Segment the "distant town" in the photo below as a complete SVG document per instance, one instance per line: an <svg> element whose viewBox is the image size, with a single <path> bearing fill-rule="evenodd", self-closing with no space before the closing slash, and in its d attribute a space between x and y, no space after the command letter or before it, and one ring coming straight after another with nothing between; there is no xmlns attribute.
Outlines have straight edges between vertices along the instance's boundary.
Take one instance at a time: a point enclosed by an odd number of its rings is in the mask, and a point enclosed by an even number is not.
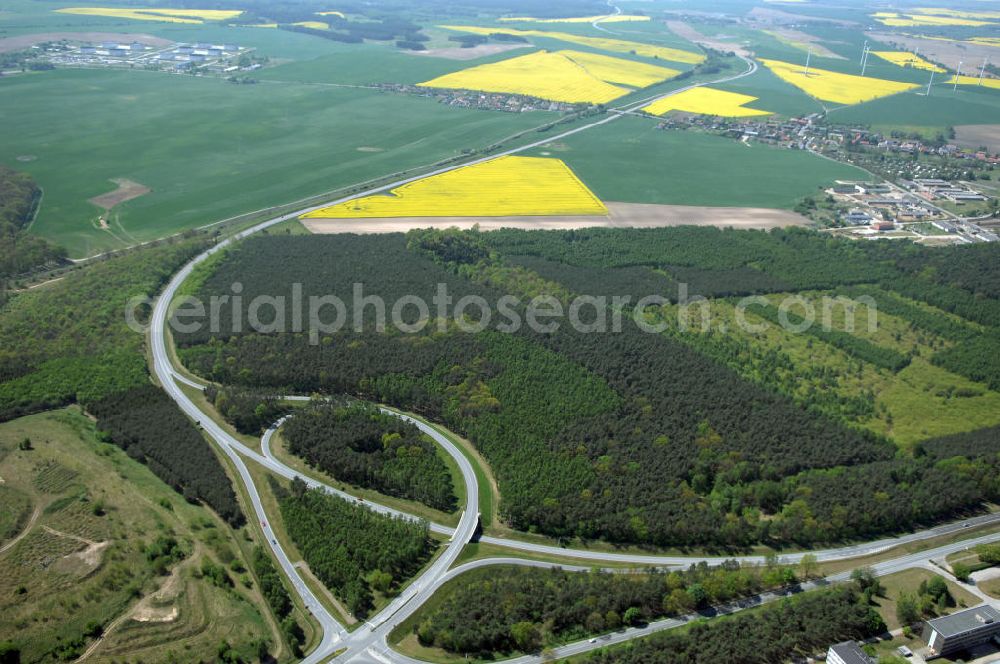
<svg viewBox="0 0 1000 664"><path fill-rule="evenodd" d="M254 56L254 49L230 43L176 43L157 39L152 42L128 41L77 42L64 40L34 45L20 54L19 63L23 70L51 69L57 67L138 69L207 75L234 75L240 72L252 72L262 67L268 60ZM3 73L10 74L15 72L9 70Z"/></svg>
<svg viewBox="0 0 1000 664"><path fill-rule="evenodd" d="M698 130L728 137L744 142L754 142L807 151L868 170L875 178L863 181L837 181L825 191L825 198L808 198L797 210L837 234L856 239L912 239L928 245L1000 241L996 229L1000 199L996 196L997 184L992 175L1000 161L1000 154L984 149L973 149L950 143L944 135L932 141L924 138L887 136L863 127L831 125L823 122L820 114L784 119L729 119L700 115L678 114L662 120L657 126L663 130Z"/></svg>

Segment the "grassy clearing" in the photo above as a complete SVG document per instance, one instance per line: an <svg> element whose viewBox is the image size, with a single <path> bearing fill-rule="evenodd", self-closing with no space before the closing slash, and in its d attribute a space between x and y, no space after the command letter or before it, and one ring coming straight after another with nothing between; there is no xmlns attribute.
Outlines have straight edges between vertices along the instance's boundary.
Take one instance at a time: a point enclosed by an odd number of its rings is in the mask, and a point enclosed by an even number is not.
<svg viewBox="0 0 1000 664"><path fill-rule="evenodd" d="M978 586L982 591L995 598L1000 599L1000 578L994 578L983 582Z"/></svg>
<svg viewBox="0 0 1000 664"><path fill-rule="evenodd" d="M796 334L772 324L760 331L749 331L737 323L733 301L713 300L710 305L713 337L693 332L683 337L696 346L745 341L736 370L751 379L759 379L767 365L767 352L779 352L789 360L788 366L778 367L769 379L802 403L813 402L834 416L845 417L857 425L890 437L904 448L931 437L979 429L1000 423L1000 394L932 364L930 359L935 351L949 346L951 342L930 333L913 329L907 320L882 312L877 313L877 326L869 329L869 310L863 306L856 307L853 335L879 346L914 355L909 366L896 373L853 358L844 352L806 334ZM796 294L816 312L816 324L822 324L823 308L822 298L831 293L811 292ZM849 331L845 309L839 305L830 309L831 330ZM868 414L852 414L854 399L870 402L874 409ZM700 324L700 310L695 306L688 311L695 331ZM679 320L677 306L665 307L666 320L673 322ZM771 303L777 307L788 294L768 296ZM749 312L745 319L755 325L763 321ZM790 307L790 313L804 315L802 305ZM717 335L724 325L726 336Z"/></svg>
<svg viewBox="0 0 1000 664"><path fill-rule="evenodd" d="M3 545L18 535L26 525L32 512L32 502L28 494L5 484L0 486L0 545Z"/></svg>
<svg viewBox="0 0 1000 664"><path fill-rule="evenodd" d="M965 565L971 572L979 571L991 567L989 563L983 562L975 551L966 550L949 555L946 559L947 564L954 566L957 563Z"/></svg>
<svg viewBox="0 0 1000 664"><path fill-rule="evenodd" d="M894 630L901 627L896 615L896 605L901 593L916 593L921 581L928 581L936 576L933 572L923 569L910 569L880 578L884 591L882 595L873 599L881 616L890 630ZM950 581L946 581L950 592L955 601L956 606L948 611L949 613L955 610L979 604L978 598Z"/></svg>
<svg viewBox="0 0 1000 664"><path fill-rule="evenodd" d="M114 446L98 442L91 422L76 407L23 418L0 425L0 445L5 451L0 468L6 486L25 494L43 512L26 536L0 557L0 640L13 639L28 662L63 652L67 656L93 641L83 636L90 623L107 627L121 618L97 649L98 657L168 660L216 650L224 640L246 659L254 654L253 642L264 636L273 644L278 640L263 616L266 608L243 569L247 568L235 533L207 509L188 503L145 468ZM175 537L187 555L167 576L158 575L143 548L160 536ZM223 567L234 586L217 588L199 573L204 560ZM13 449L26 435L32 439L33 451Z"/></svg>

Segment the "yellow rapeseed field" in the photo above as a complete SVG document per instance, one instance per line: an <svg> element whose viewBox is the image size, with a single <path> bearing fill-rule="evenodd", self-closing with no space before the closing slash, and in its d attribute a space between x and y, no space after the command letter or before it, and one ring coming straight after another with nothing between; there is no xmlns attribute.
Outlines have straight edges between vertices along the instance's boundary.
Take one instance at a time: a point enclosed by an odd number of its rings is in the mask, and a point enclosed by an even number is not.
<svg viewBox="0 0 1000 664"><path fill-rule="evenodd" d="M649 16L641 15L614 14L610 15L604 15L581 17L557 18L546 18L548 19L529 17L506 17L498 19L503 22L524 22L547 23L591 23L598 21L604 23L627 22L645 22L650 20Z"/></svg>
<svg viewBox="0 0 1000 664"><path fill-rule="evenodd" d="M293 25L298 26L320 30L329 30L329 24L325 22L315 21L302 21L293 23Z"/></svg>
<svg viewBox="0 0 1000 664"><path fill-rule="evenodd" d="M705 55L679 49L621 40L597 37L589 37L568 33L533 30L520 30L509 28L494 28L471 26L442 25L437 27L450 30L474 34L487 35L499 33L528 37L547 38L586 46L600 50L619 53L633 53L638 56L696 65L705 60Z"/></svg>
<svg viewBox="0 0 1000 664"><path fill-rule="evenodd" d="M768 115L769 111L748 108L744 105L756 101L757 97L702 86L684 91L659 100L643 108L643 111L656 115L663 115L670 111L676 111L726 117L742 117Z"/></svg>
<svg viewBox="0 0 1000 664"><path fill-rule="evenodd" d="M926 60L908 51L871 51L872 54L887 61L902 67L909 67L941 73L947 72L945 69Z"/></svg>
<svg viewBox="0 0 1000 664"><path fill-rule="evenodd" d="M957 77L953 75L953 76L945 82L948 84L956 84L956 77L958 85L981 86L996 89L1000 89L1000 79L988 78L983 78L981 82L978 76L974 76L962 75Z"/></svg>
<svg viewBox="0 0 1000 664"><path fill-rule="evenodd" d="M97 16L138 20L157 21L178 23L199 24L205 21L218 21L227 20L240 16L243 10L206 10L184 9L138 8L72 7L54 10L60 13L88 16Z"/></svg>
<svg viewBox="0 0 1000 664"><path fill-rule="evenodd" d="M917 8L913 10L915 13L927 15L947 16L960 18L973 19L996 19L1000 20L1000 11L968 11L943 8L928 8Z"/></svg>
<svg viewBox="0 0 1000 664"><path fill-rule="evenodd" d="M818 99L843 104L857 104L919 87L919 84L905 83L882 79L845 74L811 67L806 74L803 65L765 59L760 61L780 78Z"/></svg>
<svg viewBox="0 0 1000 664"><path fill-rule="evenodd" d="M605 82L623 85L635 88L644 88L677 75L679 71L665 67L586 52L565 50L557 52L584 69L591 75Z"/></svg>
<svg viewBox="0 0 1000 664"><path fill-rule="evenodd" d="M924 35L908 35L916 38L923 39L948 42L960 44L970 44L983 45L995 47L1000 47L1000 38L990 37L972 37L965 40L936 36Z"/></svg>
<svg viewBox="0 0 1000 664"><path fill-rule="evenodd" d="M894 27L937 26L978 26L991 25L990 21L966 18L912 14L901 14L893 12L877 12L871 15L877 21L887 26Z"/></svg>
<svg viewBox="0 0 1000 664"><path fill-rule="evenodd" d="M568 103L607 103L630 92L630 88L621 86L644 87L677 75L677 70L596 54L566 50L554 52L541 51L492 63L474 66L418 84L424 87L473 90L477 91L519 94Z"/></svg>
<svg viewBox="0 0 1000 664"><path fill-rule="evenodd" d="M373 195L329 207L307 214L302 218L356 218L530 216L607 215L607 208L575 175L560 159L505 156L490 161L461 168L442 174L425 178L393 189L389 195Z"/></svg>

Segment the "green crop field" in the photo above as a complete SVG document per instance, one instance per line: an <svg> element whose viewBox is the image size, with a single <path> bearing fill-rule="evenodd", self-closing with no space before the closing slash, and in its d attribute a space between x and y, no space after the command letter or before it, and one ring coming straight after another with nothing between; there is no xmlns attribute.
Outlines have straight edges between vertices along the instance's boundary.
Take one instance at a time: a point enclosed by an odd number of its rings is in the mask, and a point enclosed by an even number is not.
<svg viewBox="0 0 1000 664"><path fill-rule="evenodd" d="M260 74L261 79L270 80L357 85L385 83L417 84L457 70L519 56L538 50L530 47L465 61L415 54L383 45L363 44L339 44L332 42L331 53L320 57L299 60L265 69Z"/></svg>
<svg viewBox="0 0 1000 664"><path fill-rule="evenodd" d="M822 111L822 105L816 100L806 95L798 89L780 79L767 68L761 66L755 73L744 78L714 86L721 89L742 94L750 95L760 98L751 106L786 116L804 115Z"/></svg>
<svg viewBox="0 0 1000 664"><path fill-rule="evenodd" d="M887 130L900 126L924 133L943 132L948 126L995 123L1000 115L1000 89L980 89L970 86L958 86L956 91L951 85L935 84L929 97L922 94L924 90L891 96L864 104L837 109L829 115L830 122L850 124L864 124Z"/></svg>
<svg viewBox="0 0 1000 664"><path fill-rule="evenodd" d="M748 206L792 208L797 200L838 179L864 178L864 173L852 167L838 164L804 152L773 148L759 144L747 145L730 139L693 132L659 131L651 120L627 117L596 129L570 137L564 141L534 150L531 154L555 156L562 159L605 201L712 206Z"/></svg>
<svg viewBox="0 0 1000 664"><path fill-rule="evenodd" d="M0 162L29 171L44 189L42 208L32 231L67 246L73 256L84 256L323 192L453 156L550 120L550 113L513 114L480 112L444 107L433 100L365 90L278 83L238 86L214 79L146 72L62 70L0 79ZM112 178L127 178L150 188L153 192L112 209L109 231L98 228L99 209L87 199L115 189Z"/></svg>

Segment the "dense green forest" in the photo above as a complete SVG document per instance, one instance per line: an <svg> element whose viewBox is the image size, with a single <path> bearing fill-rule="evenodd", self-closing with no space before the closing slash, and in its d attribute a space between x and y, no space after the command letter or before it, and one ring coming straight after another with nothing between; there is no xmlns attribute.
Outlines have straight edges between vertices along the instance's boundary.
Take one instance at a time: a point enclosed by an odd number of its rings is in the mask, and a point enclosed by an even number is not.
<svg viewBox="0 0 1000 664"><path fill-rule="evenodd" d="M446 512L455 511L457 503L449 470L438 454L436 445L415 426L396 417L387 415L370 405L356 403L352 404L319 404L299 413L286 423L282 432L291 453L301 457L309 464L344 482L377 490L388 495L411 499Z"/></svg>
<svg viewBox="0 0 1000 664"><path fill-rule="evenodd" d="M302 644L304 640L304 634L301 627L292 615L293 604L290 596L279 572L269 555L258 545L254 549L252 559L253 570L259 581L261 593L278 621L283 635L297 658L302 656Z"/></svg>
<svg viewBox="0 0 1000 664"><path fill-rule="evenodd" d="M14 297L0 309L0 421L39 411L78 402L99 419L99 425L113 441L150 466L155 473L189 499L203 501L231 524L241 524L243 517L228 477L207 441L164 393L151 386L144 353L145 336L126 325L126 305L131 297L153 297L179 267L207 245L204 237L189 237L132 250L71 271L59 281ZM135 310L138 323L150 314L148 305Z"/></svg>
<svg viewBox="0 0 1000 664"><path fill-rule="evenodd" d="M65 260L66 250L39 237L28 234L26 230L30 223L41 200L41 190L30 176L0 165L0 286L9 278L31 271L41 266L57 264Z"/></svg>
<svg viewBox="0 0 1000 664"><path fill-rule="evenodd" d="M715 568L702 564L671 573L617 574L597 571L583 573L541 568L510 566L484 568L465 573L442 588L432 608L426 609L415 629L421 644L486 659L519 652L525 653L663 617L681 615L757 594L764 590L794 584L797 580L793 570L772 565L765 567L742 567L734 561Z"/></svg>
<svg viewBox="0 0 1000 664"><path fill-rule="evenodd" d="M229 329L227 312L222 312L223 329L177 336L183 361L198 373L219 382L262 389L350 394L419 411L468 436L487 457L501 486L501 514L513 527L555 535L668 545L812 544L906 529L971 511L998 495L995 458L979 457L964 463L932 463L929 459L897 454L897 447L823 408L823 392L799 402L766 380L751 380L726 365L723 357L671 334L647 334L626 317L619 332L589 335L565 325L546 333L530 331L462 333L454 323L431 324L418 334L378 333L375 306L367 306L363 328L320 333L311 344L307 334L257 334ZM746 283L748 293L776 289L865 288L904 273L894 262L914 257L881 256L872 248L803 231L721 231L706 227L630 231L610 230L550 232L415 232L410 235L252 238L233 250L201 284L201 296L224 293L234 281L244 285L243 297L289 294L292 283L302 283L304 296L336 293L353 309L353 283L391 303L406 294L431 302L439 283L454 297L478 295L493 303L507 293L526 301L539 293L565 299L576 293L605 293L637 283L634 300L678 284L678 275L693 279L692 292L733 295L733 284ZM891 349L846 336L814 337L846 351L862 362L898 371L910 358ZM912 323L987 337L991 332L929 310ZM839 407L860 412L870 406L863 395ZM917 308L901 297L886 292L899 311ZM850 496L848 507L831 503L831 495ZM406 322L418 322L417 310L403 309ZM781 362L779 353L761 362Z"/></svg>
<svg viewBox="0 0 1000 664"><path fill-rule="evenodd" d="M775 604L727 618L693 624L689 629L669 631L596 653L586 660L593 664L717 664L721 662L739 662L743 664L771 664L790 660L805 653L815 654L826 650L829 645L847 640L861 640L885 631L885 625L876 611L864 602L854 587L840 587L834 589L811 592L783 600Z"/></svg>
<svg viewBox="0 0 1000 664"><path fill-rule="evenodd" d="M148 382L142 334L129 329L125 319L126 305L131 297L154 296L176 270L206 245L204 238L190 238L137 249L69 272L59 281L31 291L19 294L0 309L0 421L76 402L86 405L102 398ZM147 307L136 311L140 320L150 312Z"/></svg>
<svg viewBox="0 0 1000 664"><path fill-rule="evenodd" d="M638 266L666 271L676 281L686 281L691 295L722 296L781 291L831 288L839 285L870 282L896 274L891 267L872 260L861 244L836 239L795 228L767 232L701 227L677 227L660 229L588 229L552 232L534 232L509 229L479 234L480 241L503 256L542 258L557 264L599 269L590 273L589 283L577 283L571 290L578 293L600 292L600 286L588 287L590 283L600 284L600 272ZM549 277L561 282L563 277L554 274ZM574 271L580 278L588 273ZM631 288L619 294L633 294Z"/></svg>
<svg viewBox="0 0 1000 664"><path fill-rule="evenodd" d="M280 398L267 391L244 388L232 388L209 385L204 390L205 396L215 407L217 411L242 434L259 435L272 424L292 410L290 406L281 402Z"/></svg>
<svg viewBox="0 0 1000 664"><path fill-rule="evenodd" d="M308 489L301 479L295 478L289 491L274 483L286 530L314 574L334 593L343 600L352 614L362 619L374 606L374 592L388 593L394 590L416 572L430 557L436 545L430 537L427 524L379 514L364 507L360 507L318 489Z"/></svg>
<svg viewBox="0 0 1000 664"><path fill-rule="evenodd" d="M159 477L189 500L204 502L234 527L242 526L245 520L228 477L220 461L195 425L179 410L174 402L159 387L144 385L88 404L88 409L97 419L97 426L103 437L121 447L132 457L146 464Z"/></svg>

